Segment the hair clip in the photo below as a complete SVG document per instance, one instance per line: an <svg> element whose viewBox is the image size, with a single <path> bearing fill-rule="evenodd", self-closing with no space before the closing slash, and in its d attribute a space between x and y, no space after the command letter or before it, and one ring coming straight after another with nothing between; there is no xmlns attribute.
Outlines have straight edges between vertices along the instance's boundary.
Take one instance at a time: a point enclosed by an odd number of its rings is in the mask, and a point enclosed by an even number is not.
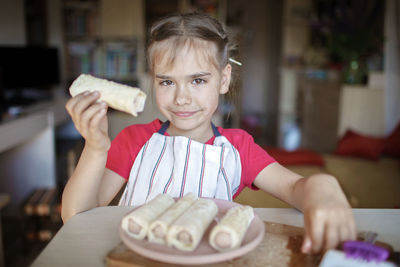
<svg viewBox="0 0 400 267"><path fill-rule="evenodd" d="M229 58L228 60L233 63L239 65L237 66L242 66L242 63L232 58Z"/></svg>

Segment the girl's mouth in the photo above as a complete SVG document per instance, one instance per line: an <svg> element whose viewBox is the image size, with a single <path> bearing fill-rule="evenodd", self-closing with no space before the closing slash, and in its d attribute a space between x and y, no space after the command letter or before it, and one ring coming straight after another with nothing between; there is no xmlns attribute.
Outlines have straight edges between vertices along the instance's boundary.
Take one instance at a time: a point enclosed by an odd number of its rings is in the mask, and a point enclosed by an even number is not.
<svg viewBox="0 0 400 267"><path fill-rule="evenodd" d="M196 113L197 112L186 112L188 111L183 112L179 111L180 112L174 112L175 115L179 117L185 118L190 117Z"/></svg>

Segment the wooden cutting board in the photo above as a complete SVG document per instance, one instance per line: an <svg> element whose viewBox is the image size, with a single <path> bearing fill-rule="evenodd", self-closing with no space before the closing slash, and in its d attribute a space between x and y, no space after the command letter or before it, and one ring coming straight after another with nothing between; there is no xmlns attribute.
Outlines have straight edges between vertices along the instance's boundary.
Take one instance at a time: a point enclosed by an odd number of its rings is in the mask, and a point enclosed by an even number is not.
<svg viewBox="0 0 400 267"><path fill-rule="evenodd" d="M223 262L206 265L215 267L270 266L318 266L321 259L321 255L307 255L301 253L301 248L304 230L301 228L277 223L265 222L265 233L264 238L256 248L250 252L238 258ZM165 267L180 266L182 265L169 264L148 259L132 251L121 242L121 243L109 252L106 257L106 262L108 267L130 267L134 266L147 267ZM204 267L205 265L198 265Z"/></svg>

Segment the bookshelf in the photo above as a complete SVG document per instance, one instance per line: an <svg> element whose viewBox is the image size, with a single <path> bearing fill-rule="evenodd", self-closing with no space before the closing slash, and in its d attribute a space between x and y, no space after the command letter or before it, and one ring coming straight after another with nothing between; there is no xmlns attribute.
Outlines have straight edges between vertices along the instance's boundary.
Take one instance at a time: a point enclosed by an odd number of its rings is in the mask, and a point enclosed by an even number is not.
<svg viewBox="0 0 400 267"><path fill-rule="evenodd" d="M96 76L121 82L132 85L139 79L138 75L138 40L134 39L126 39L122 40L110 39L101 40L97 39L93 40L71 41L67 43L67 56L68 54L67 66L68 80L72 80L82 73L88 73Z"/></svg>
<svg viewBox="0 0 400 267"><path fill-rule="evenodd" d="M64 27L64 34L67 80L70 84L80 73L86 73L130 85L137 86L143 69L144 56L143 45L143 27L142 16L138 16L138 10L142 10L143 0L63 0L63 4L62 8ZM116 30L109 30L111 26Z"/></svg>

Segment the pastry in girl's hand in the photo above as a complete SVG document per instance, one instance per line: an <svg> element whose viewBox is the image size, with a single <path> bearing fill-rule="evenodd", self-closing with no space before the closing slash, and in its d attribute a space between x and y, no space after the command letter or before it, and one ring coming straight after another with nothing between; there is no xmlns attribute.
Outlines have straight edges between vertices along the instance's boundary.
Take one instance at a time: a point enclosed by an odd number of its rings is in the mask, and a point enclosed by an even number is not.
<svg viewBox="0 0 400 267"><path fill-rule="evenodd" d="M221 220L211 231L209 241L210 245L215 249L219 251L228 251L239 247L248 228L251 222L254 217L254 212L252 207L248 206L236 206L229 209Z"/></svg>
<svg viewBox="0 0 400 267"><path fill-rule="evenodd" d="M148 240L151 242L161 244L166 244L166 239L169 227L178 217L182 214L196 201L197 197L194 193L187 194L176 202L167 210L159 217L154 221L151 224L148 231Z"/></svg>
<svg viewBox="0 0 400 267"><path fill-rule="evenodd" d="M218 212L218 208L214 201L210 199L199 198L199 199L195 201L193 205L184 213L171 225L167 235L167 242L168 246L172 246L180 250L187 251L193 251L197 247L203 236L206 230Z"/></svg>
<svg viewBox="0 0 400 267"><path fill-rule="evenodd" d="M103 101L109 106L113 108L130 114L137 117L137 113L143 111L146 98L146 94L138 88L132 87L103 79L97 78L87 74L81 74L72 84L69 90L71 95L73 97L85 91L90 91L88 92L97 91L100 93L100 97L99 101Z"/></svg>
<svg viewBox="0 0 400 267"><path fill-rule="evenodd" d="M175 203L174 199L170 196L166 194L159 194L153 199L147 203L141 206L130 213L123 218L121 224L122 229L130 236L137 239L141 240L145 238L149 227L152 222L163 213L170 207Z"/></svg>

